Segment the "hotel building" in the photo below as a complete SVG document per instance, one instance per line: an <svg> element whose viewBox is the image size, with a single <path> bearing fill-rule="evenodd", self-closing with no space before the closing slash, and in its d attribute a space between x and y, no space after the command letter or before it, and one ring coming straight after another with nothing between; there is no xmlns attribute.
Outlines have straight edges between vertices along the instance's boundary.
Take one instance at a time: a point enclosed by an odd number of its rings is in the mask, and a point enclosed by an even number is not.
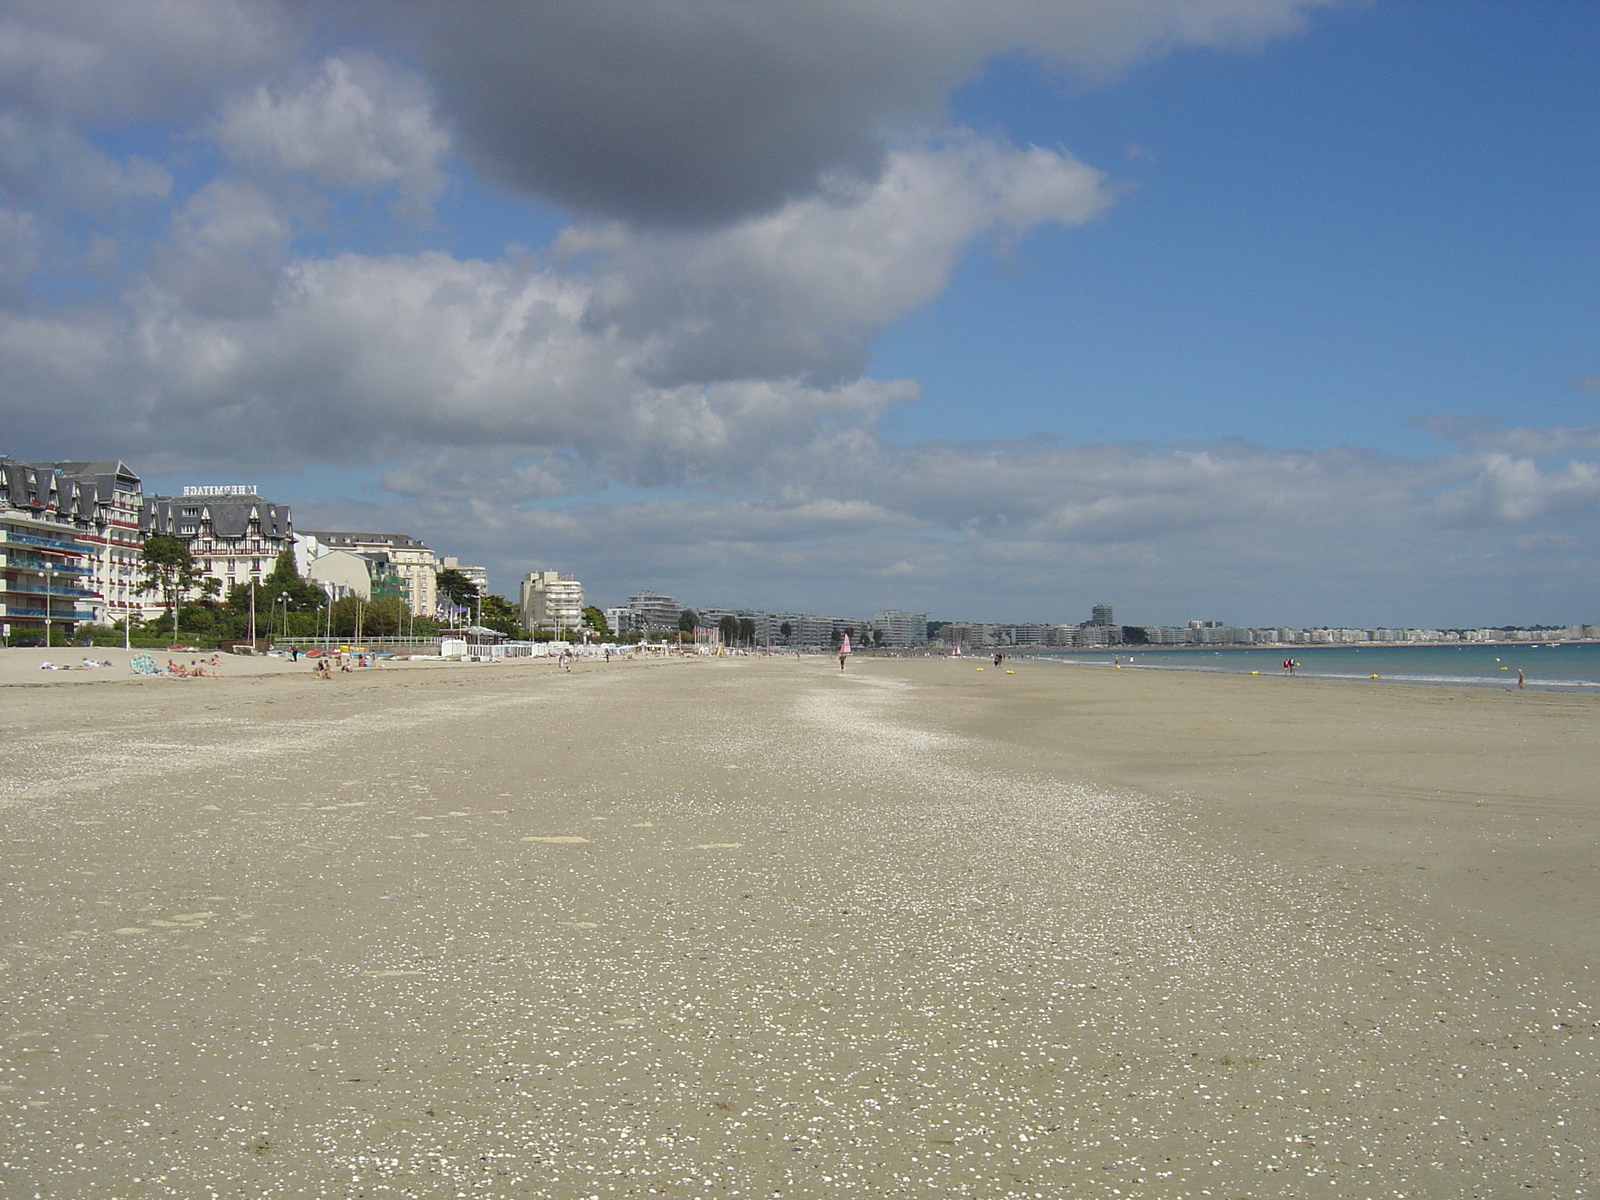
<svg viewBox="0 0 1600 1200"><path fill-rule="evenodd" d="M278 553L294 544L290 508L264 500L251 485L231 485L207 487L185 487L180 497L151 496L145 499L140 523L142 536L167 535L185 541L202 574L222 580L224 596L232 586L258 581L272 571Z"/></svg>

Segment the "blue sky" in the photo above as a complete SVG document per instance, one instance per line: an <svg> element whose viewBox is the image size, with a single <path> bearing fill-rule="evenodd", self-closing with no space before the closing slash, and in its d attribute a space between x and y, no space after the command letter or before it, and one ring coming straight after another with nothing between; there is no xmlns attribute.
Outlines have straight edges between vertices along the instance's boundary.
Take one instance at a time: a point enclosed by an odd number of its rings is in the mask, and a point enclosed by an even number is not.
<svg viewBox="0 0 1600 1200"><path fill-rule="evenodd" d="M1025 141L1064 145L1135 189L1097 224L1036 234L1008 259L974 249L943 297L884 333L871 370L923 379L927 400L890 424L896 438L1025 436L1040 431L1078 439L1203 439L1239 434L1277 445L1324 447L1346 442L1428 456L1446 449L1409 418L1439 412L1484 414L1512 423L1593 424L1600 397L1573 384L1600 371L1597 200L1600 195L1600 6L1589 4L1434 3L1418 0L1318 13L1309 32L1254 54L1193 50L1095 87L1047 75L1033 62L1009 55L951 99L956 120Z"/></svg>
<svg viewBox="0 0 1600 1200"><path fill-rule="evenodd" d="M691 10L650 0L508 0L444 20L431 4L288 4L273 0L9 0L0 14L0 451L33 459L122 456L157 490L195 482L258 482L306 527L396 527L488 568L503 592L532 567L572 570L603 603L648 586L694 602L861 613L904 606L945 618L1077 620L1106 599L1129 621L1390 624L1600 620L1600 346L1596 342L1600 118L1595 101L1600 11L1594 4L1279 0L998 0L981 14L959 0L932 0L915 18L887 0L831 0L813 7L713 0Z"/></svg>

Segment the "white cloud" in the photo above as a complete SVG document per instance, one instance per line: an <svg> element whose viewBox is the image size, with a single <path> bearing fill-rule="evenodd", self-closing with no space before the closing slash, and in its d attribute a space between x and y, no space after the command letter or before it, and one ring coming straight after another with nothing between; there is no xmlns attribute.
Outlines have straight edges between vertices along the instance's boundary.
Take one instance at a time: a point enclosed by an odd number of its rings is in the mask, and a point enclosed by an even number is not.
<svg viewBox="0 0 1600 1200"><path fill-rule="evenodd" d="M1034 147L1019 149L959 131L933 146L896 151L872 184L835 179L825 191L710 233L638 233L619 225L568 228L556 242L556 252L569 256L596 249L605 255L597 269L596 318L615 325L644 349L643 369L660 382L800 372L823 378L847 377L861 370L869 336L943 292L958 251L974 239L993 233L1015 235L1045 223L1080 225L1112 202L1103 174L1064 153Z"/></svg>
<svg viewBox="0 0 1600 1200"><path fill-rule="evenodd" d="M1483 455L1470 482L1439 494L1433 508L1443 522L1452 525L1476 526L1488 523L1514 523L1525 522L1555 512L1600 506L1600 465L1583 461L1570 461L1560 470L1542 471L1533 460L1500 453Z"/></svg>
<svg viewBox="0 0 1600 1200"><path fill-rule="evenodd" d="M0 105L47 119L113 123L151 119L197 110L209 89L274 66L292 52L298 40L281 4L271 0L9 0L0 22Z"/></svg>
<svg viewBox="0 0 1600 1200"><path fill-rule="evenodd" d="M1600 426L1531 428L1521 427L1506 429L1495 428L1481 418L1462 418L1435 415L1419 419L1416 423L1445 441L1479 451L1499 451L1519 457L1543 458L1569 451L1600 451Z"/></svg>
<svg viewBox="0 0 1600 1200"><path fill-rule="evenodd" d="M165 316L177 311L174 300L195 317L242 317L266 313L280 281L282 263L293 232L291 218L273 198L254 184L235 179L217 179L200 189L173 218L172 241L157 257L156 274L168 299L159 306Z"/></svg>
<svg viewBox="0 0 1600 1200"><path fill-rule="evenodd" d="M36 221L31 214L0 207L0 298L20 290L32 272L38 257L40 236Z"/></svg>
<svg viewBox="0 0 1600 1200"><path fill-rule="evenodd" d="M337 187L373 189L397 184L410 207L421 211L445 183L440 165L450 149L449 135L436 121L427 87L416 76L396 69L371 54L353 53L327 58L311 78L292 88L258 85L251 93L229 104L214 126L214 137L235 164L258 171L306 174Z"/></svg>
<svg viewBox="0 0 1600 1200"><path fill-rule="evenodd" d="M146 157L134 155L118 160L102 152L80 133L63 125L37 121L13 112L0 112L0 189L52 219L60 208L100 214L122 203L164 199L171 191L172 179L169 171Z"/></svg>
<svg viewBox="0 0 1600 1200"><path fill-rule="evenodd" d="M937 295L961 246L990 232L1017 234L1037 222L1082 222L1109 202L1100 174L1060 152L1014 148L963 134L937 146L899 152L880 181L789 204L777 213L700 234L637 234L615 227L570 234L562 249L585 255L586 270L550 266L533 257L491 263L438 253L287 258L292 218L270 193L243 179L214 180L186 203L148 281L128 293L127 329L99 357L123 359L122 386L145 395L146 443L214 455L238 444L239 423L253 430L247 445L262 458L374 458L429 447L473 446L576 453L592 466L641 485L744 475L784 446L806 445L820 421L871 422L888 404L916 397L913 384L860 378L860 346L883 325ZM34 404L39 398L20 393L5 403Z"/></svg>

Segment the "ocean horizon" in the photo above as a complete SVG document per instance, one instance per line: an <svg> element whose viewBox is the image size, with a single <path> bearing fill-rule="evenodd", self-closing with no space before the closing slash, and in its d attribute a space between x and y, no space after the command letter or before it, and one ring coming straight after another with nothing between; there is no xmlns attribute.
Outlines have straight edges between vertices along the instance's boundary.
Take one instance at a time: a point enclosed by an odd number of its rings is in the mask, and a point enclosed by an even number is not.
<svg viewBox="0 0 1600 1200"><path fill-rule="evenodd" d="M1522 671L1528 689L1569 691L1600 690L1600 642L1553 642L1521 644L1374 644L1354 646L1144 648L1135 646L1086 650L1030 650L1024 655L1031 660L1110 667L1119 663L1126 668L1240 674L1283 675L1283 660L1293 657L1299 664L1296 674L1303 678L1359 680L1439 686L1515 687L1518 669Z"/></svg>

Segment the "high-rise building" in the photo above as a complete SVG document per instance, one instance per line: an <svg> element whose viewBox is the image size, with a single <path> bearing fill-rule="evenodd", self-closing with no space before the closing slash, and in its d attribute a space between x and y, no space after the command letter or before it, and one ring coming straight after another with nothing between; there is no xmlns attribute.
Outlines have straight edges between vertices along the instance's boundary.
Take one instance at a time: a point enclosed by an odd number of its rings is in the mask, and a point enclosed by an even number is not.
<svg viewBox="0 0 1600 1200"><path fill-rule="evenodd" d="M1091 624L1095 626L1108 627L1115 624L1112 605L1101 603L1093 606L1092 611Z"/></svg>
<svg viewBox="0 0 1600 1200"><path fill-rule="evenodd" d="M874 633L882 633L882 641L885 646L900 648L919 646L927 644L927 613L909 613L898 610L885 610L877 613L873 623Z"/></svg>
<svg viewBox="0 0 1600 1200"><path fill-rule="evenodd" d="M642 591L630 596L625 607L630 612L630 630L646 633L668 634L677 632L681 609L673 597L648 591Z"/></svg>
<svg viewBox="0 0 1600 1200"><path fill-rule="evenodd" d="M520 590L520 606L523 624L530 629L544 629L559 632L581 628L584 596L582 585L573 576L551 570L530 572L522 580Z"/></svg>

